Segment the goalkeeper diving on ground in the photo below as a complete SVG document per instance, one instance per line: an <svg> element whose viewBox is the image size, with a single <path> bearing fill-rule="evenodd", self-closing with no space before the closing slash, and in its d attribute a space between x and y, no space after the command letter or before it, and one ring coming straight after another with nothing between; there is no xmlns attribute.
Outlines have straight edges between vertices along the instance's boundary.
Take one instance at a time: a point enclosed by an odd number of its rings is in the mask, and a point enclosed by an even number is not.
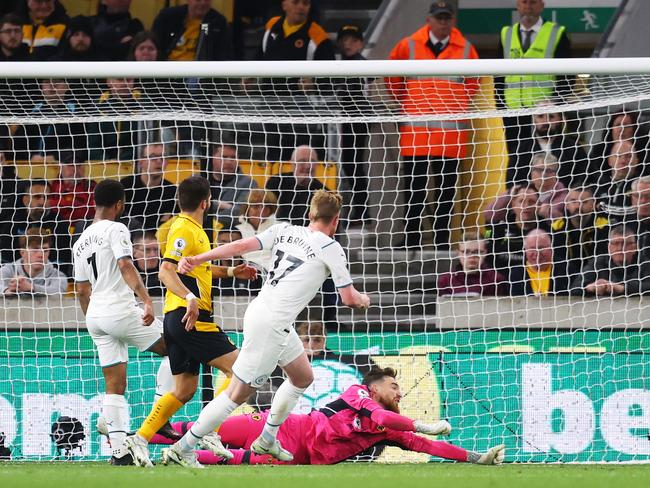
<svg viewBox="0 0 650 488"><path fill-rule="evenodd" d="M293 460L289 462L278 461L269 455L259 455L250 450L252 443L261 435L269 411L231 417L222 424L219 431L222 443L231 451L232 459L226 459L207 450L195 451L200 464L184 462L185 457L174 455L177 444L162 450L162 464L179 464L190 467L200 467L211 464L307 464L322 465L335 464L354 457L376 446L387 445L451 460L486 465L502 464L506 450L503 444L497 445L482 453L473 452L443 441L436 441L414 434L450 435L451 425L445 419L431 424L400 415L401 390L396 378L397 372L391 368L374 367L365 376L361 385L352 385L338 398L325 406L306 415L290 414L279 430L277 439L293 453ZM179 422L173 425L180 432L186 433L193 423ZM172 441L161 435L155 435L151 443L168 444Z"/></svg>

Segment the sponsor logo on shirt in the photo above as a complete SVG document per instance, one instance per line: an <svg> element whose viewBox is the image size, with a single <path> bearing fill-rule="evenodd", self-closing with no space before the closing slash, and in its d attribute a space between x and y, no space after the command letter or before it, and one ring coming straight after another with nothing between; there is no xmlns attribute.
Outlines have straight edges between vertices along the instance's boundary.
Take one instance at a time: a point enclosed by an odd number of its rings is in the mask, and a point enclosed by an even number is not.
<svg viewBox="0 0 650 488"><path fill-rule="evenodd" d="M360 431L361 429L361 420L357 415L353 420L353 429L357 431Z"/></svg>
<svg viewBox="0 0 650 488"><path fill-rule="evenodd" d="M361 388L357 390L357 393L360 398L369 398L369 395L367 391Z"/></svg>

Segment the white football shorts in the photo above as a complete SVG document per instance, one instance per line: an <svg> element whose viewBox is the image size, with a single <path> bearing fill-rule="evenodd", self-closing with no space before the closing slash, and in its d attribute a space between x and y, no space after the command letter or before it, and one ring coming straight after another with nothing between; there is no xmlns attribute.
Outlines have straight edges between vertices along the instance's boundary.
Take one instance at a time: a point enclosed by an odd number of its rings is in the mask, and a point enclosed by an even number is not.
<svg viewBox="0 0 650 488"><path fill-rule="evenodd" d="M99 361L102 368L128 362L128 345L133 346L142 352L150 348L162 337L163 331L162 322L156 318L150 326L144 326L142 320L143 310L138 307L133 307L128 314L120 317L86 317L87 330L98 350Z"/></svg>
<svg viewBox="0 0 650 488"><path fill-rule="evenodd" d="M262 299L258 297L252 301L248 307L244 316L244 340L238 356L233 366L233 372L236 377L255 388L263 386L277 366L283 367L295 360L304 352L304 347L292 324L273 322L273 315Z"/></svg>

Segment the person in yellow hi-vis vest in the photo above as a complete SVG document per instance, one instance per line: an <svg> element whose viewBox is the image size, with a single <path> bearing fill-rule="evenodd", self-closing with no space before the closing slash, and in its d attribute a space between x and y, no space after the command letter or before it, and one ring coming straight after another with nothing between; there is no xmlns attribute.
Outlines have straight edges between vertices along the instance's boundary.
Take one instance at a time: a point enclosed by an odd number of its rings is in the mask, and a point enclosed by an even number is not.
<svg viewBox="0 0 650 488"><path fill-rule="evenodd" d="M564 26L543 19L542 15L545 5L543 0L517 0L516 7L521 20L513 25L504 26L501 31L498 51L504 59L565 58L572 57L571 45ZM552 75L529 75L523 74L500 77L495 80L497 101L500 108L511 110L533 108L541 101L558 95L563 96L570 92L571 81L565 77L557 78ZM517 116L504 118L509 155L517 154L519 141L531 136L531 116Z"/></svg>

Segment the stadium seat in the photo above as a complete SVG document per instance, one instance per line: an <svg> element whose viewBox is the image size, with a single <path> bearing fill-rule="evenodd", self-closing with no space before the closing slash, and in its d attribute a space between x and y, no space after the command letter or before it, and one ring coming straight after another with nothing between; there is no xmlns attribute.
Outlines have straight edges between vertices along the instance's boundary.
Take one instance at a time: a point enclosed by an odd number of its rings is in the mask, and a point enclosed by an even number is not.
<svg viewBox="0 0 650 488"><path fill-rule="evenodd" d="M258 187L263 188L265 187L267 181L271 175L272 163L268 163L263 161L239 161L239 167L242 173L252 178L257 183Z"/></svg>
<svg viewBox="0 0 650 488"><path fill-rule="evenodd" d="M195 174L200 173L200 162L196 160L186 159L168 159L164 178L174 184L177 185L185 179Z"/></svg>

